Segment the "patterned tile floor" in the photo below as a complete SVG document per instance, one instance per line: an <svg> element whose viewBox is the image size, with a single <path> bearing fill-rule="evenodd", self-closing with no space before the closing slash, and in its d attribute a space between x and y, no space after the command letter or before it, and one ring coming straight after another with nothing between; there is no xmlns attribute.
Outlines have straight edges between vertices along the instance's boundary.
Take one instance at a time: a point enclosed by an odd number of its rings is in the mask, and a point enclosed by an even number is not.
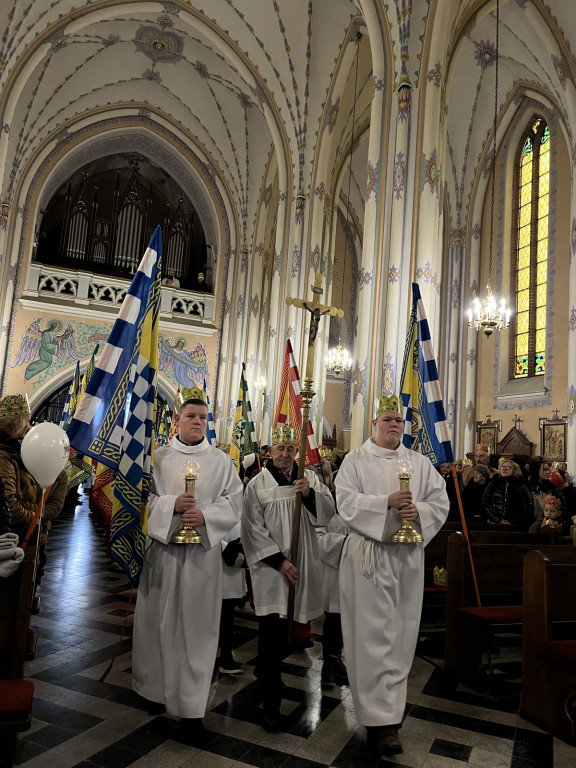
<svg viewBox="0 0 576 768"><path fill-rule="evenodd" d="M410 676L407 713L401 733L405 753L379 762L365 756L365 730L357 725L348 687L326 690L320 686L321 648L316 634L314 647L287 658L284 665L284 680L288 687L283 705L287 728L280 734L268 734L258 723L259 685L253 674L256 649L256 621L248 610L237 614L235 658L243 664L243 675L215 677L205 724L209 732L201 750L179 742L175 719L147 714L131 690L131 617L130 588L122 572L106 557L104 537L90 519L85 495L74 513L63 514L53 525L48 545L46 574L39 589L41 611L31 619L39 635L35 659L27 663L26 673L35 683L33 727L19 738L16 764L28 768L174 768L181 766L200 768L370 768L392 766L415 768L462 768L466 765L493 768L575 768L576 751L518 717L520 663L518 637L499 637L493 691L483 696L465 688L448 689L442 675L443 630L432 605L424 614L418 653ZM105 682L98 682L115 653L114 665ZM123 632L126 610L130 617Z"/></svg>

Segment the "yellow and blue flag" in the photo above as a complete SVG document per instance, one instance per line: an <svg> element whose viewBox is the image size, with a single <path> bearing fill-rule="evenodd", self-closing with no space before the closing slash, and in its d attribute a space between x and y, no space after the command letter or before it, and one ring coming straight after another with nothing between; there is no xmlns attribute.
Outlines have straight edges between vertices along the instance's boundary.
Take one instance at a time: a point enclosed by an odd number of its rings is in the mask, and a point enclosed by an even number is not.
<svg viewBox="0 0 576 768"><path fill-rule="evenodd" d="M407 447L429 457L433 464L454 461L453 454L430 332L418 284L412 283L413 302L405 347L400 390L403 408L404 424L403 444Z"/></svg>
<svg viewBox="0 0 576 768"><path fill-rule="evenodd" d="M214 447L218 447L217 439L213 415L210 405L210 401L208 396L206 384L206 380L204 378L203 385L203 389L205 394L206 402L208 409L207 427L206 434L206 438L210 445Z"/></svg>
<svg viewBox="0 0 576 768"><path fill-rule="evenodd" d="M233 428L232 439L230 447L230 457L234 462L237 472L239 473L244 457L249 454L255 453L257 446L255 436L255 431L252 416L252 409L248 394L248 387L245 374L245 365L243 362L239 387L238 396Z"/></svg>
<svg viewBox="0 0 576 768"><path fill-rule="evenodd" d="M115 470L114 503L111 530L111 554L123 568L133 583L137 582L142 567L153 456L154 409L157 383L161 262L161 229L158 225L126 295L107 342L68 429L71 445L80 452Z"/></svg>
<svg viewBox="0 0 576 768"><path fill-rule="evenodd" d="M92 465L90 459L88 459L79 451L73 450L70 460L70 465L68 468L68 476L67 493L92 478ZM86 390L87 386L95 367L95 357L100 346L96 344L91 357L84 374L76 399L72 401L71 408L68 420L68 425L64 428L67 430L72 418L75 414L76 408L82 396Z"/></svg>

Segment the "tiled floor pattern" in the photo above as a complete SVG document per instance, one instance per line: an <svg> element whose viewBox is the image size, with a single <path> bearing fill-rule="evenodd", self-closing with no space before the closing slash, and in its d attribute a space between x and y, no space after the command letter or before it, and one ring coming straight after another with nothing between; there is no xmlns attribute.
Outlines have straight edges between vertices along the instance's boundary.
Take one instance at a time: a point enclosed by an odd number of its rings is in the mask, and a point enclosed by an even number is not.
<svg viewBox="0 0 576 768"><path fill-rule="evenodd" d="M106 555L104 536L90 520L85 496L74 513L61 516L54 524L49 538L47 571L39 590L41 605L32 622L39 635L35 658L27 664L26 674L36 683L32 729L20 737L16 763L27 768L177 768L368 768L394 766L416 768L575 768L576 750L542 732L518 717L520 665L518 637L500 637L494 654L495 684L484 696L462 687L449 689L442 674L443 627L435 624L433 607L425 612L418 652L410 677L407 713L401 733L405 753L379 762L365 755L365 732L356 722L349 688L322 689L320 682L321 644L287 658L284 667L284 680L288 687L283 704L285 731L270 735L258 724L259 686L253 675L256 646L256 623L250 611L238 613L235 656L245 669L240 677L222 676L215 679L205 723L208 735L200 750L179 741L175 719L148 714L131 690L131 610L125 623L131 590L125 577ZM104 683L99 681L115 654L115 661Z"/></svg>

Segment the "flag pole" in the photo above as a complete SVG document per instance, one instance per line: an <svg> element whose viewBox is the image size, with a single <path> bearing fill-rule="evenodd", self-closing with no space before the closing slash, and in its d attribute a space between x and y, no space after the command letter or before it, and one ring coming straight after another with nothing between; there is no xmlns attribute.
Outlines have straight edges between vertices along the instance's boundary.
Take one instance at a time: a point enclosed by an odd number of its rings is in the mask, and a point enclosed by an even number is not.
<svg viewBox="0 0 576 768"><path fill-rule="evenodd" d="M343 310L338 308L320 304L320 297L323 292L321 287L322 275L318 273L311 289L313 296L312 302L289 297L285 300L287 305L307 310L311 313L304 383L301 393L302 403L302 420L300 437L298 471L297 480L302 479L305 473L306 455L308 436L308 427L311 403L315 394L313 376L314 372L315 342L321 316L326 314L339 317L343 316ZM295 500L290 552L290 561L297 566L301 515L302 495L297 492ZM287 640L291 642L293 629L295 598L295 585L290 582L288 590L287 619L288 621Z"/></svg>

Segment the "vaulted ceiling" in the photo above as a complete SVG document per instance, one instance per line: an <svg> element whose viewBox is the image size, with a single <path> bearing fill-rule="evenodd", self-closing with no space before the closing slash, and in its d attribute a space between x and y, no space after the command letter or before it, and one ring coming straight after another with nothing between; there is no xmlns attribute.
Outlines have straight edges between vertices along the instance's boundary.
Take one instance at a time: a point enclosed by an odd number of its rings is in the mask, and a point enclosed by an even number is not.
<svg viewBox="0 0 576 768"><path fill-rule="evenodd" d="M386 88L397 89L402 82L441 88L447 145L446 167L441 170L456 217L465 211L481 162L485 162L493 117L494 67L494 0L396 0L392 3L370 0L85 0L5 0L0 7L0 27L3 37L0 59L0 161L12 164L2 183L1 199L13 199L26 168L31 177L47 157L66 144L71 153L47 184L45 194L51 194L82 163L117 152L142 151L179 180L199 212L210 240L217 197L249 238L270 159L274 157L280 190L310 192L317 139L326 119L327 100L334 78L344 77L350 95L353 61L349 56L344 74L337 69L355 19L370 41L360 83L365 95L358 119L369 119L370 65L386 72ZM574 47L576 43L576 18L571 3L563 0L501 0L499 109L521 89L541 92L566 123L574 125ZM351 136L349 108L334 141L336 166L346 151L344 136ZM355 166L354 177L361 196L364 172Z"/></svg>

